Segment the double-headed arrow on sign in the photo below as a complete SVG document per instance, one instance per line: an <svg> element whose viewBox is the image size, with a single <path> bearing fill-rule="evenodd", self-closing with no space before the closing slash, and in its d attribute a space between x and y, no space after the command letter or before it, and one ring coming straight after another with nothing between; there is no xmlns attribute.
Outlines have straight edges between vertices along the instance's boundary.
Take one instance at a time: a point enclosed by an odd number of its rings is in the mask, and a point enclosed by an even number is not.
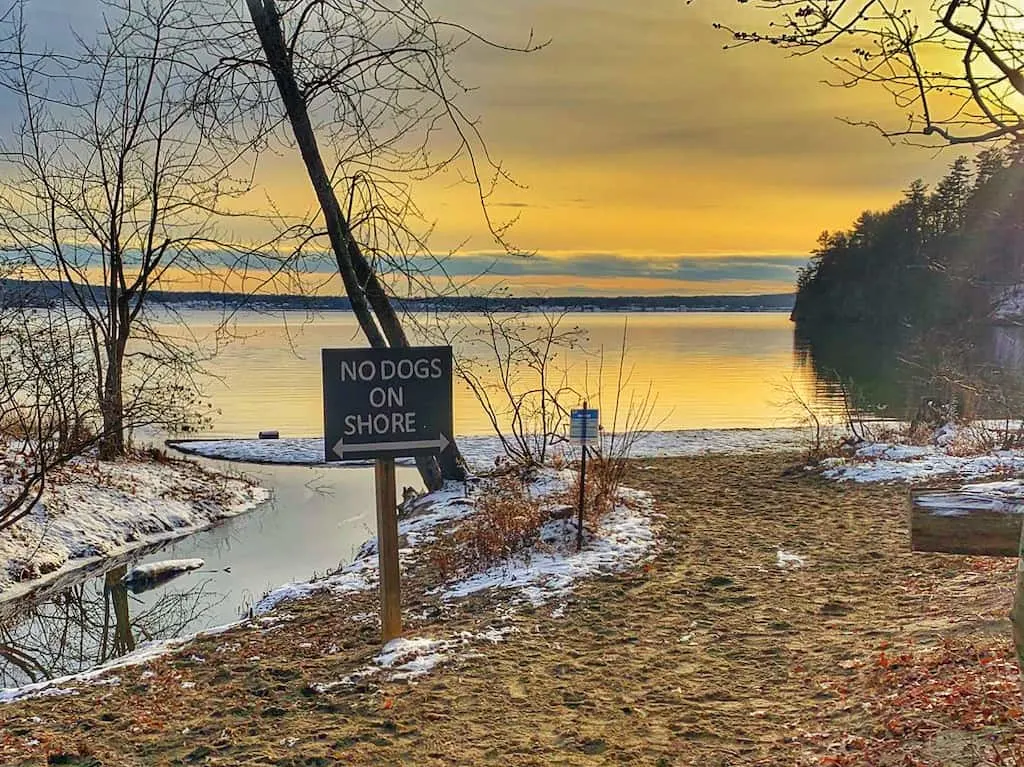
<svg viewBox="0 0 1024 767"><path fill-rule="evenodd" d="M402 442L380 442L376 443L360 442L351 442L346 445L343 438L338 440L333 447L333 450L338 457L344 459L346 450L350 453L357 453L391 451L395 452L404 451L412 451L436 449L440 452L445 451L451 442L442 432L438 439L428 440L414 440Z"/></svg>

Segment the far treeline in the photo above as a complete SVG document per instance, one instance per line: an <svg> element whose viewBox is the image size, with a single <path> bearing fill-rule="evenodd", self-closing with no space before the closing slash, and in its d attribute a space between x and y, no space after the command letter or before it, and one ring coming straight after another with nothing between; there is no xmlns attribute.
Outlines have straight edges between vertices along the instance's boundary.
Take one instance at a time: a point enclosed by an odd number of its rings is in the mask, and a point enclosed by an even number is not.
<svg viewBox="0 0 1024 767"><path fill-rule="evenodd" d="M809 265L800 271L792 319L808 328L854 323L867 327L925 329L988 321L1009 290L1024 280L1024 148L986 149L972 161L960 156L950 166L948 172L931 191L920 179L912 183L900 201L884 212L864 212L850 230L823 233Z"/></svg>
<svg viewBox="0 0 1024 767"><path fill-rule="evenodd" d="M470 296L440 296L392 299L406 311L443 312L616 311L722 311L737 312L790 311L793 306L793 293L780 294L680 296ZM152 290L149 296L152 305L183 309L231 311L246 309L268 312L291 311L351 311L351 303L348 297L329 295L275 294L248 294L205 291L170 291ZM0 296L24 306L45 308L67 298L70 288L65 284L0 278ZM96 299L102 299L101 288L91 287ZM75 286L76 292L89 292L90 286Z"/></svg>

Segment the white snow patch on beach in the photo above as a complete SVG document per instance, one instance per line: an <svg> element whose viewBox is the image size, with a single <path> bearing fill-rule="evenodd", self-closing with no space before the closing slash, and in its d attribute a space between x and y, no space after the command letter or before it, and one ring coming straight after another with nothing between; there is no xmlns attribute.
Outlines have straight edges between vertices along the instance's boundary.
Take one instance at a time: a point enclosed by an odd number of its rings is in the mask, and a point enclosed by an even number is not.
<svg viewBox="0 0 1024 767"><path fill-rule="evenodd" d="M526 552L513 561L470 576L444 587L443 598L447 600L461 598L485 589L498 588L517 591L534 605L540 605L571 590L576 580L618 572L636 565L651 553L655 540L650 517L651 498L647 493L623 490L629 496L601 521L597 530L586 542L582 551L575 551L575 524L570 521L550 521L541 530L541 540L550 544L552 549Z"/></svg>
<svg viewBox="0 0 1024 767"><path fill-rule="evenodd" d="M380 654L374 658L374 664L381 668L391 670L391 679L410 679L422 676L450 657L452 649L458 644L457 640L442 640L422 638L398 638L386 643Z"/></svg>
<svg viewBox="0 0 1024 767"><path fill-rule="evenodd" d="M935 431L927 445L910 445L891 442L868 443L860 445L851 457L826 459L818 464L824 476L838 481L871 482L917 482L940 478L976 479L999 474L1015 474L1024 471L1024 450L985 449L987 445L999 445L1004 432L1019 428L1019 424L988 422L978 422L968 425L946 424Z"/></svg>
<svg viewBox="0 0 1024 767"><path fill-rule="evenodd" d="M16 583L67 570L147 544L178 537L249 510L269 497L267 490L240 479L213 474L192 463L181 461L165 463L134 456L109 463L89 456L78 458L50 473L43 498L30 514L0 535L0 592ZM18 478L25 459L16 448L0 440L0 503L15 496L20 487Z"/></svg>
<svg viewBox="0 0 1024 767"><path fill-rule="evenodd" d="M445 639L425 637L399 637L386 643L379 654L372 659L371 664L335 682L314 684L313 688L321 693L340 686L352 685L371 677L379 681L414 680L427 674L440 665L449 662L459 655L482 643L497 644L516 631L511 627L495 627L491 626L478 633L461 632L453 637Z"/></svg>
<svg viewBox="0 0 1024 767"><path fill-rule="evenodd" d="M806 563L806 559L804 556L782 550L778 550L776 556L776 566L782 569L796 568L803 567Z"/></svg>
<svg viewBox="0 0 1024 767"><path fill-rule="evenodd" d="M859 449L852 459L833 465L824 471L824 476L840 481L871 482L914 482L943 477L979 478L998 473L1016 473L1024 470L1024 451L994 451L986 454L970 456L956 456L947 454L937 445L926 450L902 451L898 449L902 446L889 445L893 453L908 457L874 457L869 453L862 453ZM879 452L879 446L871 446L874 452ZM888 455L883 449L880 455Z"/></svg>
<svg viewBox="0 0 1024 767"><path fill-rule="evenodd" d="M640 435L631 451L632 457L686 456L714 453L739 453L799 450L807 445L807 430L800 428L781 427L764 429L710 429L649 431ZM179 451L219 459L243 462L318 465L325 464L323 437L272 439L220 439L169 441L168 445ZM471 467L478 468L493 466L496 458L505 455L497 436L459 436L457 440L460 451ZM330 465L340 466L351 465L339 462ZM352 462L363 466L366 462Z"/></svg>

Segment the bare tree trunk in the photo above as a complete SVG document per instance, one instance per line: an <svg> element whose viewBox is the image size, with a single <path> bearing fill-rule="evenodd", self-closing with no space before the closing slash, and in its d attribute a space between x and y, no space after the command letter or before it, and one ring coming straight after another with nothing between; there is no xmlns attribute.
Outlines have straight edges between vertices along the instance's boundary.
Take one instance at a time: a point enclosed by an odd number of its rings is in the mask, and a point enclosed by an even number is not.
<svg viewBox="0 0 1024 767"><path fill-rule="evenodd" d="M108 351L105 375L101 400L102 434L99 444L99 456L101 460L112 460L125 455L123 383L123 365L125 342L119 338Z"/></svg>
<svg viewBox="0 0 1024 767"><path fill-rule="evenodd" d="M360 284L364 286L368 299L387 338L389 345L393 347L409 347L409 341L399 318L392 304L375 273L356 243L350 238L349 243L350 255ZM446 435L450 440L449 448L438 455L437 462L443 479L462 481L466 479L465 463L453 435ZM434 460L430 456L417 458L417 465L423 475L425 471L432 471L428 464Z"/></svg>
<svg viewBox="0 0 1024 767"><path fill-rule="evenodd" d="M343 282L353 310L370 345L374 347L385 347L387 343L373 316L365 294L357 278L350 256L351 232L342 212L322 159L303 95L299 91L285 47L284 37L274 0L247 0L248 8L276 83L303 160L323 213L330 241Z"/></svg>
<svg viewBox="0 0 1024 767"><path fill-rule="evenodd" d="M114 636L110 657L118 657L134 650L136 645L131 626L127 589L122 580L127 571L127 566L122 566L107 573L105 579L105 593L112 603L115 617ZM104 631L108 630L105 624Z"/></svg>
<svg viewBox="0 0 1024 767"><path fill-rule="evenodd" d="M372 347L409 346L408 340L387 295L370 265L362 254L339 204L321 156L304 97L298 88L287 52L275 0L245 0L270 68L273 74L298 146L322 210L333 252L352 308L369 343ZM451 471L443 475L437 459L430 457L418 458L416 462L427 488L436 489L442 485L444 476L463 479L464 473L457 458L457 449L453 442L445 457Z"/></svg>

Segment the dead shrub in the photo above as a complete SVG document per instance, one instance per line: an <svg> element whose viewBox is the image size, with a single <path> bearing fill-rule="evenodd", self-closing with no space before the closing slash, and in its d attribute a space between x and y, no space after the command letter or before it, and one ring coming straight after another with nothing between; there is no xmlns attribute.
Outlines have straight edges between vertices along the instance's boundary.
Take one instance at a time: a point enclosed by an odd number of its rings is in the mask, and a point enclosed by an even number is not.
<svg viewBox="0 0 1024 767"><path fill-rule="evenodd" d="M645 387L633 385L633 368L628 362L628 318L623 324L621 342L614 368L615 376L614 388L608 394L604 388L605 355L603 347L598 354L596 374L592 381L588 374L587 401L602 410L609 428L600 425L596 441L587 450L586 493L584 515L585 522L594 523L613 508L618 498L620 488L627 472L629 459L635 447L651 429L659 429L664 419L652 424L657 401L651 381ZM579 480L578 475L574 483L573 503L578 504Z"/></svg>
<svg viewBox="0 0 1024 767"><path fill-rule="evenodd" d="M584 513L584 525L596 525L601 518L615 507L627 465L625 458L616 458L588 452L588 457L585 478ZM579 503L581 474L577 471L573 482L561 497L565 504L578 509Z"/></svg>
<svg viewBox="0 0 1024 767"><path fill-rule="evenodd" d="M448 538L434 547L430 558L444 580L460 572L478 572L502 561L507 561L535 544L539 538L540 528L546 520L541 501L531 495L528 487L516 473L506 473L492 477L485 482L476 503L476 512L459 525Z"/></svg>
<svg viewBox="0 0 1024 767"><path fill-rule="evenodd" d="M996 445L994 435L981 425L972 424L958 429L953 435L950 441L946 444L945 449L948 455L964 457L985 454L991 451Z"/></svg>

